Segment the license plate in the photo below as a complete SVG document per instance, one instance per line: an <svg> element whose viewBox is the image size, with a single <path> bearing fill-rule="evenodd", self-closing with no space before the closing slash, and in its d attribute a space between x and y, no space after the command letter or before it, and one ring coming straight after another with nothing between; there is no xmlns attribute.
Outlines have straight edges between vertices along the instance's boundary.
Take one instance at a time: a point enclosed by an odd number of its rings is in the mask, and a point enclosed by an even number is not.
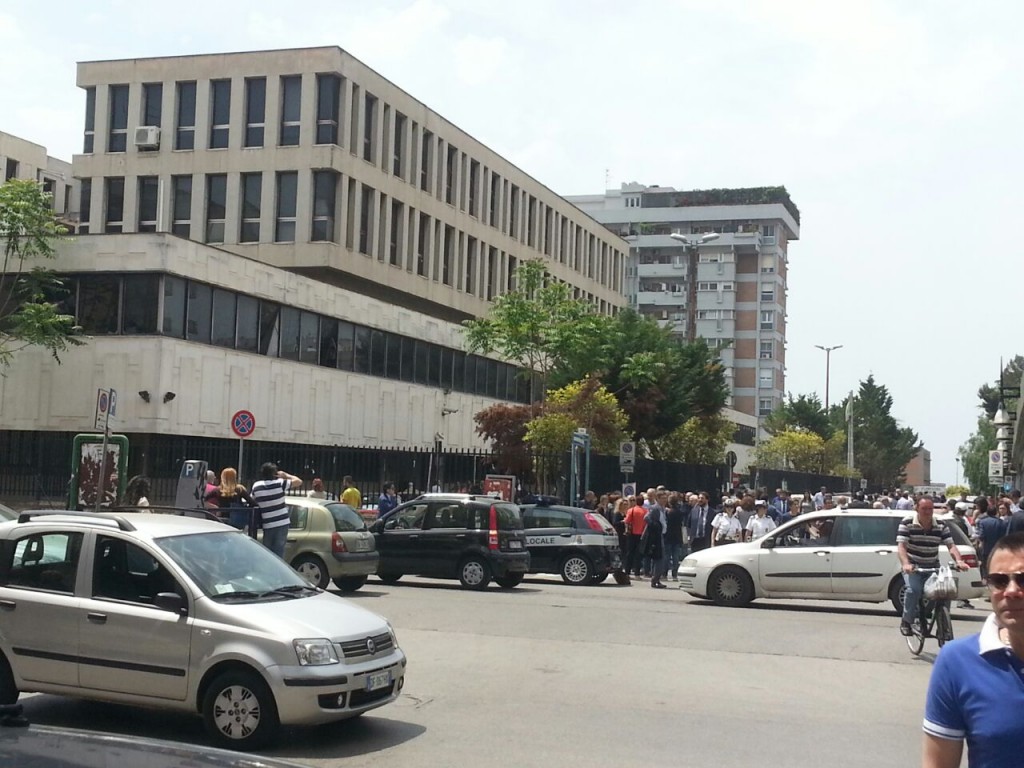
<svg viewBox="0 0 1024 768"><path fill-rule="evenodd" d="M366 676L366 691L373 691L388 687L391 683L391 671L384 671L372 674Z"/></svg>
<svg viewBox="0 0 1024 768"><path fill-rule="evenodd" d="M369 551L370 547L370 541L363 539L358 539L355 544L354 550L358 552L362 552Z"/></svg>
<svg viewBox="0 0 1024 768"><path fill-rule="evenodd" d="M523 547L523 543L518 540L512 540L508 542L510 549L517 550L521 550Z"/></svg>

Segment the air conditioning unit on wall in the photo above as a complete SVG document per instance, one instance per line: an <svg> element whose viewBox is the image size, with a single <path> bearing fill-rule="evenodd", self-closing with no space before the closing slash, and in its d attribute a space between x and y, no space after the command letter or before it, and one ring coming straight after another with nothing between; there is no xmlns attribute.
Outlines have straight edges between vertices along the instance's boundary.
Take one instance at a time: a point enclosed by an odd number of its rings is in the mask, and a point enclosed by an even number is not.
<svg viewBox="0 0 1024 768"><path fill-rule="evenodd" d="M140 126L135 128L133 145L137 148L142 149L158 149L160 145L160 128L157 126Z"/></svg>

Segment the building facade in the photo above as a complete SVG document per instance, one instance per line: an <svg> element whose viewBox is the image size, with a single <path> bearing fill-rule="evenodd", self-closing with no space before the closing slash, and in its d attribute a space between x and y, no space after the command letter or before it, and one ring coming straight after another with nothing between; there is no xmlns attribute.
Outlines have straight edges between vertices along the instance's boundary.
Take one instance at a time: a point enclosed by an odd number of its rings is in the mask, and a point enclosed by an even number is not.
<svg viewBox="0 0 1024 768"><path fill-rule="evenodd" d="M786 304L789 242L799 238L799 213L783 188L730 189L684 192L670 188L630 183L602 195L574 196L567 198L631 244L624 287L628 305L641 314L655 318L681 336L701 337L720 352L731 391L731 407L761 419L782 401L785 391ZM671 237L675 234L686 237L690 244Z"/></svg>
<svg viewBox="0 0 1024 768"><path fill-rule="evenodd" d="M931 452L927 449L921 446L916 452L904 469L905 476L904 480L904 484L916 487L928 486L932 486L931 473Z"/></svg>
<svg viewBox="0 0 1024 768"><path fill-rule="evenodd" d="M0 132L0 182L16 179L31 180L40 183L44 191L51 195L53 208L59 219L73 231L78 222L77 209L79 197L71 163L49 156L45 147L14 135Z"/></svg>

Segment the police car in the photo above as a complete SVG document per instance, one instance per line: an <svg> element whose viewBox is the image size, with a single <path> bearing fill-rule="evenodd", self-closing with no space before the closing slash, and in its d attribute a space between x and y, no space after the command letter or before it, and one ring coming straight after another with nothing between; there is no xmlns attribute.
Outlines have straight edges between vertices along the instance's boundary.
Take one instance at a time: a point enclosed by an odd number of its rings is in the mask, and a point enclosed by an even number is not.
<svg viewBox="0 0 1024 768"><path fill-rule="evenodd" d="M565 583L572 585L597 584L605 580L608 575L621 567L621 557L617 535L613 527L601 514L580 508L558 505L542 499L535 503L520 506L526 537L526 544L531 556L530 573L558 573Z"/></svg>

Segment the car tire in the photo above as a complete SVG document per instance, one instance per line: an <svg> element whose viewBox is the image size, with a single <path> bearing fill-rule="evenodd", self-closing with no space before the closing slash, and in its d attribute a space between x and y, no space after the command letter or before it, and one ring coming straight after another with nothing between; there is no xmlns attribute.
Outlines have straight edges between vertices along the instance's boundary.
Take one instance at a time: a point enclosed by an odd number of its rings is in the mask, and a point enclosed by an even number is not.
<svg viewBox="0 0 1024 768"><path fill-rule="evenodd" d="M903 613L903 598L906 588L905 583L901 576L896 576L890 585L889 594L889 598L892 605L898 616L902 617Z"/></svg>
<svg viewBox="0 0 1024 768"><path fill-rule="evenodd" d="M265 681L255 672L240 669L225 672L214 679L204 694L202 711L204 724L209 734L218 746L236 750L251 751L267 745L278 732L280 725L275 699Z"/></svg>
<svg viewBox="0 0 1024 768"><path fill-rule="evenodd" d="M330 577L326 565L322 559L315 555L306 554L296 557L291 563L292 568L308 581L321 589L326 589L330 582Z"/></svg>
<svg viewBox="0 0 1024 768"><path fill-rule="evenodd" d="M749 575L744 569L736 566L724 566L717 569L711 574L708 587L709 597L718 605L733 607L746 606L754 597L753 584Z"/></svg>
<svg viewBox="0 0 1024 768"><path fill-rule="evenodd" d="M592 582L594 575L594 568L590 561L585 555L572 553L566 556L562 561L560 568L560 574L563 581L567 584L574 586L584 585Z"/></svg>
<svg viewBox="0 0 1024 768"><path fill-rule="evenodd" d="M521 572L500 577L495 578L496 583L503 589L509 589L517 587L522 583L524 576Z"/></svg>
<svg viewBox="0 0 1024 768"><path fill-rule="evenodd" d="M606 573L598 573L594 575L591 581L591 584L596 585L602 584L609 577L610 573L604 572Z"/></svg>
<svg viewBox="0 0 1024 768"><path fill-rule="evenodd" d="M478 590L486 589L491 580L490 568L486 561L478 556L471 556L464 559L460 564L458 573L460 583L464 588Z"/></svg>
<svg viewBox="0 0 1024 768"><path fill-rule="evenodd" d="M397 583L402 578L403 574L397 573L381 573L376 577L383 583L387 585L392 585Z"/></svg>
<svg viewBox="0 0 1024 768"><path fill-rule="evenodd" d="M355 592L365 585L368 579L367 575L357 577L338 577L333 579L333 583L341 592L348 593Z"/></svg>
<svg viewBox="0 0 1024 768"><path fill-rule="evenodd" d="M4 655L0 652L0 705L6 705L15 704L20 696L20 692L16 685L12 671L8 661Z"/></svg>

